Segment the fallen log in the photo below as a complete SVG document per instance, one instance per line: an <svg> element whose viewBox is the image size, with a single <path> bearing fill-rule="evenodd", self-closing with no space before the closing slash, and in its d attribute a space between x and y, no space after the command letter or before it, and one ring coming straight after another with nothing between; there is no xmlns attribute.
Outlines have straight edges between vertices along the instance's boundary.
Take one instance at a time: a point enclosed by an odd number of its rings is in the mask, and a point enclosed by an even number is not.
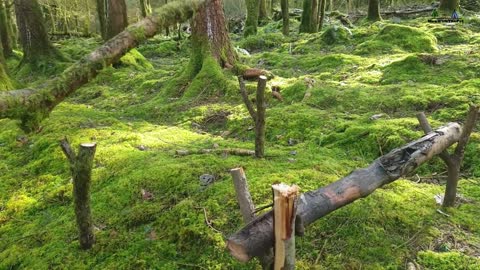
<svg viewBox="0 0 480 270"><path fill-rule="evenodd" d="M414 171L417 167L426 162L460 140L463 128L457 123L450 123L430 133L421 138L378 158L367 168L355 170L349 175L325 187L302 194L298 201L298 207L296 227L296 233L301 234L304 228L318 219L356 200L367 196L377 189L398 179ZM273 221L273 215L270 211L251 222L239 231L229 237L227 241L227 248L234 257L241 261L245 262L256 256L260 256L274 244Z"/></svg>
<svg viewBox="0 0 480 270"><path fill-rule="evenodd" d="M205 0L186 0L184 1L175 1L164 5L159 13L151 17L147 17L137 23L132 25L97 49L74 64L57 77L47 82L38 89L26 89L0 92L0 119L7 118L18 119L22 120L22 128L27 131L31 131L37 123L43 119L61 102L67 97L96 76L100 70L109 65L116 62L131 49L136 47L142 42L149 38L153 37L157 32L162 30L167 26L186 21L192 17L194 12L197 8Z"/></svg>
<svg viewBox="0 0 480 270"><path fill-rule="evenodd" d="M175 153L178 156L184 156L198 154L221 154L226 155L247 156L253 156L255 155L255 151L251 150L235 148L230 148L232 149L210 149L190 150L176 150Z"/></svg>

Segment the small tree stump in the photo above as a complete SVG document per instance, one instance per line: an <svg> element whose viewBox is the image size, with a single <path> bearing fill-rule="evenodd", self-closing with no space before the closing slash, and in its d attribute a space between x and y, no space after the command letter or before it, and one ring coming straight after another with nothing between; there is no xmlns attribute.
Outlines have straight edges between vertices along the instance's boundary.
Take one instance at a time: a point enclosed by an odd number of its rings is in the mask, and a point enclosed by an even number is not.
<svg viewBox="0 0 480 270"><path fill-rule="evenodd" d="M78 227L80 247L83 249L90 249L95 242L95 237L93 231L93 224L90 206L90 196L91 174L96 147L96 143L84 143L79 146L78 156L71 147L67 139L63 139L60 143L62 149L69 162L73 180L73 192L75 209L76 221Z"/></svg>

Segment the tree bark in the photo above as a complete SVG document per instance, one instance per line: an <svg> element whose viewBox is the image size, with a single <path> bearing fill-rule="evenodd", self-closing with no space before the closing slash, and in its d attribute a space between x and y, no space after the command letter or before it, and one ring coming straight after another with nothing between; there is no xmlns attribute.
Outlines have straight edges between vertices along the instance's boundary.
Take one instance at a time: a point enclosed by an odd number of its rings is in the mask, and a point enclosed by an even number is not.
<svg viewBox="0 0 480 270"><path fill-rule="evenodd" d="M80 87L96 76L100 70L109 65L116 62L131 49L137 46L141 42L153 36L167 25L170 25L190 19L194 12L204 0L186 0L179 2L174 2L164 6L162 10L154 17L148 17L130 27L88 55L83 58L66 70L59 76L47 82L39 89L26 89L3 92L0 92L0 119L7 118L22 119L22 127L27 131L31 131L31 124L34 124L46 117L53 108Z"/></svg>
<svg viewBox="0 0 480 270"><path fill-rule="evenodd" d="M459 0L441 0L440 3L439 10L446 12L447 12L448 15L452 15L450 14L455 10L457 10L458 12L459 6Z"/></svg>
<svg viewBox="0 0 480 270"><path fill-rule="evenodd" d="M3 56L7 58L11 56L13 53L11 38L9 28L8 30L9 24L6 10L5 1L1 0L0 0L0 36L1 42L3 49Z"/></svg>
<svg viewBox="0 0 480 270"><path fill-rule="evenodd" d="M460 139L462 132L461 126L455 122L450 124L400 148L395 149L374 161L369 167L353 171L351 174L325 187L302 194L299 199L296 228L297 233L303 231L303 227L308 225L320 218L356 200L367 196L377 189L396 180L401 177L412 172L419 166L442 152ZM273 245L273 215L271 211L254 220L242 229L228 238L227 247L232 255L240 261L248 261L254 256L258 256Z"/></svg>
<svg viewBox="0 0 480 270"><path fill-rule="evenodd" d="M1 95L2 91L9 90L13 89L12 83L6 69L5 60L3 54L2 45L0 42L0 93Z"/></svg>
<svg viewBox="0 0 480 270"><path fill-rule="evenodd" d="M269 19L269 15L267 5L267 0L258 0L260 1L259 12L259 23L263 23L268 21Z"/></svg>
<svg viewBox="0 0 480 270"><path fill-rule="evenodd" d="M304 0L303 5L303 9L300 28L300 33L313 33L317 32L318 28L318 13L319 9L317 0Z"/></svg>
<svg viewBox="0 0 480 270"><path fill-rule="evenodd" d="M250 35L256 35L257 33L257 28L259 19L260 1L263 1L261 0L246 0L247 12L247 18L245 23L244 36L246 37Z"/></svg>
<svg viewBox="0 0 480 270"><path fill-rule="evenodd" d="M378 21L382 19L380 15L380 1L378 0L369 0L368 5L368 10L367 19L371 21Z"/></svg>
<svg viewBox="0 0 480 270"><path fill-rule="evenodd" d="M35 64L39 61L51 61L54 59L62 59L60 52L54 47L48 38L48 34L45 25L42 12L39 3L35 0L14 0L17 23L20 34L20 39L24 53L21 65L29 63L30 64Z"/></svg>
<svg viewBox="0 0 480 270"><path fill-rule="evenodd" d="M255 156L258 158L263 158L265 154L265 132L266 128L265 123L265 116L266 108L265 93L267 78L263 75L259 77L257 88L256 99L257 111L256 109L255 128Z"/></svg>
<svg viewBox="0 0 480 270"><path fill-rule="evenodd" d="M245 224L248 224L254 217L254 211L255 209L254 204L251 198L251 195L249 191L248 185L245 174L243 168L239 167L240 168L235 168L230 171L233 179L234 186L236 193L236 197L239 204L240 211L242 215Z"/></svg>
<svg viewBox="0 0 480 270"><path fill-rule="evenodd" d="M139 0L140 9L142 17L144 18L150 15L152 11L150 0Z"/></svg>
<svg viewBox="0 0 480 270"><path fill-rule="evenodd" d="M107 40L106 33L107 26L106 17L107 19L106 10L106 1L108 0L96 0L97 8L97 16L99 23L100 29L100 33L102 37L103 40Z"/></svg>
<svg viewBox="0 0 480 270"><path fill-rule="evenodd" d="M282 30L283 35L288 36L289 34L289 4L288 0L280 0L281 2L281 10L283 23Z"/></svg>
<svg viewBox="0 0 480 270"><path fill-rule="evenodd" d="M323 27L323 25L325 18L325 12L326 0L320 0L321 2L319 8L319 22L318 31L321 31Z"/></svg>
<svg viewBox="0 0 480 270"><path fill-rule="evenodd" d="M73 193L75 209L76 221L79 232L79 237L80 247L83 249L90 249L95 242L95 236L93 230L93 223L90 206L90 197L91 173L93 165L93 161L96 149L96 144L81 144L79 149L78 156L73 150L66 139L63 139L60 143L62 149L69 162L73 180Z"/></svg>
<svg viewBox="0 0 480 270"><path fill-rule="evenodd" d="M126 5L125 0L107 0L106 11L106 40L107 40L115 36L124 30L128 25L127 9Z"/></svg>
<svg viewBox="0 0 480 270"><path fill-rule="evenodd" d="M200 72L208 73L214 77L212 74L222 68L229 68L235 66L237 60L237 56L232 47L228 33L223 10L223 5L222 0L206 0L196 11L192 20L192 33L191 38L192 46L191 57L186 76L193 80ZM212 59L216 62L212 64Z"/></svg>

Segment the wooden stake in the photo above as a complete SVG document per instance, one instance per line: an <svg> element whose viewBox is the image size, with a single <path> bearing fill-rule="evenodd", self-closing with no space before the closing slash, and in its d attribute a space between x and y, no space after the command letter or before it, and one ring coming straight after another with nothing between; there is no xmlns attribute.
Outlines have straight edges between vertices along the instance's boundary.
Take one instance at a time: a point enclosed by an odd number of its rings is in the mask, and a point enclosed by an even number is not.
<svg viewBox="0 0 480 270"><path fill-rule="evenodd" d="M236 197L239 204L240 210L242 214L245 224L248 224L252 220L254 216L254 212L255 208L248 188L248 184L246 178L243 168L239 167L240 168L235 168L230 171L232 176L236 193Z"/></svg>
<svg viewBox="0 0 480 270"><path fill-rule="evenodd" d="M265 115L266 109L265 96L265 92L267 80L267 76L260 76L258 82L256 99L257 107L257 112L255 132L256 136L255 147L255 156L258 158L264 158L265 130Z"/></svg>
<svg viewBox="0 0 480 270"><path fill-rule="evenodd" d="M294 230L296 210L296 198L299 192L299 187L295 185L291 186L282 183L273 185L272 186L274 197L274 224L275 246L274 270L291 270L295 268L295 249Z"/></svg>
<svg viewBox="0 0 480 270"><path fill-rule="evenodd" d="M67 139L65 137L60 143L62 150L69 161L73 180L73 192L75 209L76 221L78 227L80 247L83 249L90 249L93 245L95 241L95 237L93 231L93 224L90 206L90 196L91 174L96 147L96 143L84 143L80 145L78 155L75 152L71 147Z"/></svg>

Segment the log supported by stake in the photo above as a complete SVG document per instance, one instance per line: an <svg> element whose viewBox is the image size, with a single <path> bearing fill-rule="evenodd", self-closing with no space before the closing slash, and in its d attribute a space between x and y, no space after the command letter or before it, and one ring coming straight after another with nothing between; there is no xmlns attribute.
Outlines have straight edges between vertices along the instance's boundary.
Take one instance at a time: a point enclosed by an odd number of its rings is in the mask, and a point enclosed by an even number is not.
<svg viewBox="0 0 480 270"><path fill-rule="evenodd" d="M308 225L320 218L356 200L367 196L377 189L398 179L414 171L417 167L426 162L460 140L462 132L461 126L456 123L449 123L448 125L428 134L423 137L404 146L393 150L389 153L379 158L366 168L355 170L349 175L325 187L302 194L299 198L296 227L297 234L303 231L303 227ZM242 229L228 238L227 247L232 255L239 260L245 262L269 249L274 244L273 221L273 213L270 211L250 223Z"/></svg>
<svg viewBox="0 0 480 270"><path fill-rule="evenodd" d="M31 132L32 125L46 117L52 109L67 97L96 76L100 70L109 65L116 62L131 49L139 45L139 43L153 36L159 31L170 25L185 21L191 18L194 12L200 4L204 2L203 0L186 0L184 1L176 1L163 6L159 13L153 17L148 17L131 26L88 55L83 58L66 70L59 76L47 82L40 89L28 89L0 92L0 119L5 118L21 119L23 122L22 128Z"/></svg>
<svg viewBox="0 0 480 270"><path fill-rule="evenodd" d="M451 207L455 205L457 194L457 189L460 173L462 163L466 146L477 121L480 107L473 104L470 108L462 133L459 141L453 153L451 154L446 150L439 154L439 157L443 160L447 167L448 176L446 188L443 203L443 207ZM416 115L420 125L426 134L430 133L432 129L424 113L423 112Z"/></svg>
<svg viewBox="0 0 480 270"><path fill-rule="evenodd" d="M76 221L79 233L79 237L80 247L83 249L90 249L93 245L95 241L90 205L90 196L91 174L94 156L96 151L96 144L92 143L85 143L80 145L78 156L71 147L68 141L65 139L59 143L62 149L69 162L73 180L73 193L75 209Z"/></svg>

